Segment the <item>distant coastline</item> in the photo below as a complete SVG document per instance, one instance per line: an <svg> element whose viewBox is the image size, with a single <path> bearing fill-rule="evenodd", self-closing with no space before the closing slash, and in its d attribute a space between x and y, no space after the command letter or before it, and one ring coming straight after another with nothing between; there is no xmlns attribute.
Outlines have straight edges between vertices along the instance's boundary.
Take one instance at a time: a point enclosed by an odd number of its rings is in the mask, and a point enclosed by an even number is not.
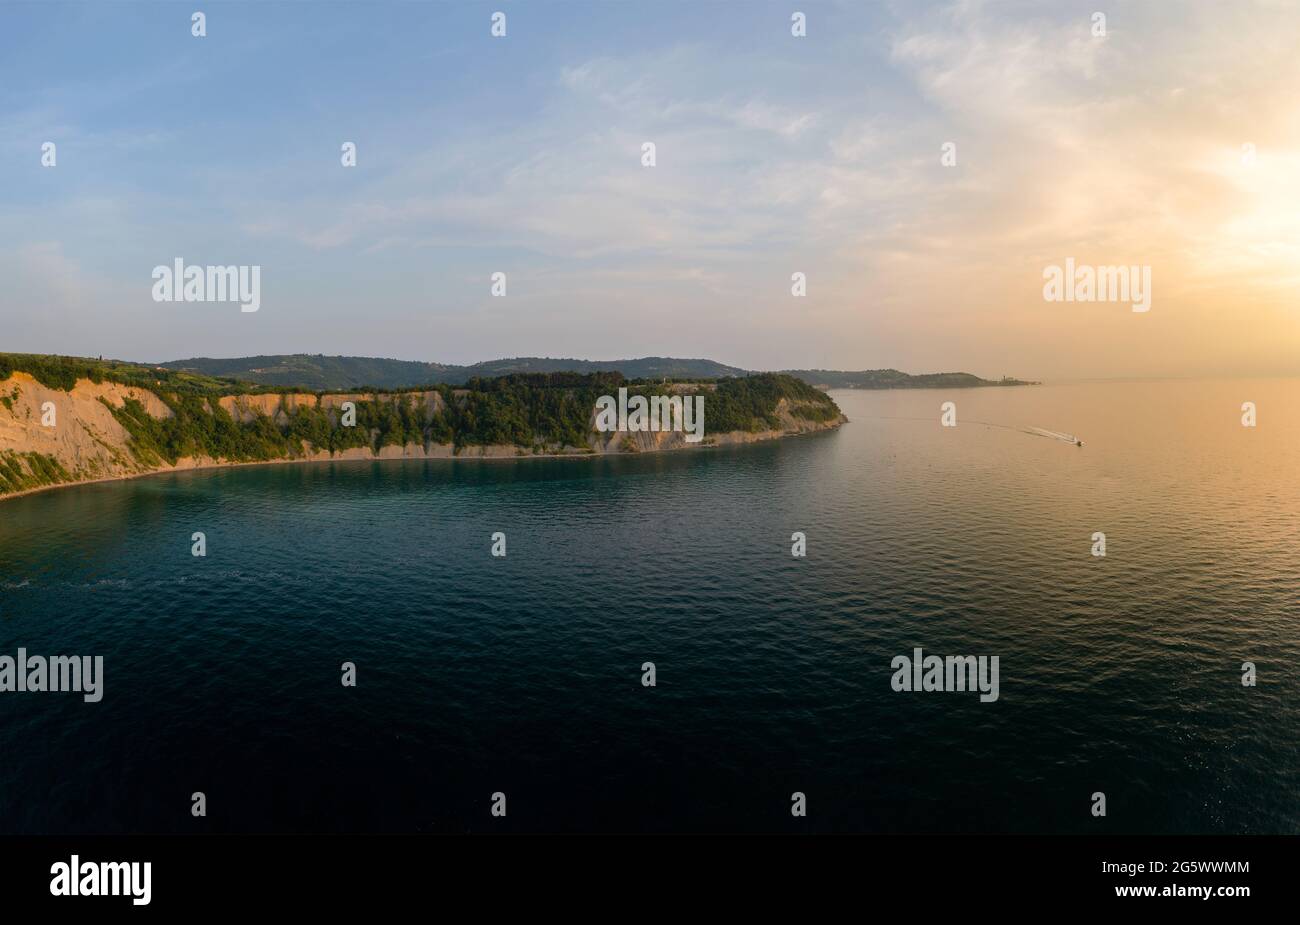
<svg viewBox="0 0 1300 925"><path fill-rule="evenodd" d="M157 368L219 379L233 379L268 387L301 388L311 390L371 388L414 388L436 383L463 385L477 379L489 379L507 375L565 372L577 373L618 372L630 379L671 381L744 377L764 372L727 365L711 359L656 357L602 361L562 358L522 357L459 365L367 357L312 354L250 356L224 359L194 358L156 364ZM947 388L1034 385L1039 383L1007 376L994 380L963 372L909 374L892 368L870 370L782 369L773 372L794 377L814 387L881 389L942 387Z"/></svg>

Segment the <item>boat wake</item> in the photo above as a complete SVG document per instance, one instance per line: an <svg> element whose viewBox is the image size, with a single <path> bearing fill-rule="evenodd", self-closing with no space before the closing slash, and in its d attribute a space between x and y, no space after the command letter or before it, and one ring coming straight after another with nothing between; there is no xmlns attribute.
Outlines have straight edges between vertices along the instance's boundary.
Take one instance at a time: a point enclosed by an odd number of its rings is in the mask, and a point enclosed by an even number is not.
<svg viewBox="0 0 1300 925"><path fill-rule="evenodd" d="M1082 446L1082 441L1075 436L1070 434L1036 427L1029 427L1024 431L1027 433L1059 440L1080 446Z"/></svg>
<svg viewBox="0 0 1300 925"><path fill-rule="evenodd" d="M977 420L968 420L964 423L974 424L1004 429L1026 434L1062 441L1081 447L1084 443L1076 436L1068 433L1030 426L1013 425ZM868 419L881 420L902 420L932 423L934 418L883 416L879 416Z"/></svg>

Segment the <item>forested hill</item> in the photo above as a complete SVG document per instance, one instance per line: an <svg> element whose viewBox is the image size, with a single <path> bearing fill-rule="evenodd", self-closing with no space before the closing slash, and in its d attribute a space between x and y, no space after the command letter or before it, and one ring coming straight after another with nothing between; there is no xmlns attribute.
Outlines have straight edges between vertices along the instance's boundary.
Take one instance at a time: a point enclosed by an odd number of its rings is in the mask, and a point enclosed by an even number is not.
<svg viewBox="0 0 1300 925"><path fill-rule="evenodd" d="M619 372L629 379L708 379L750 375L750 371L711 360L658 357L603 361L529 357L492 360L466 366L380 358L297 354L289 355L266 355L226 359L196 358L166 362L159 366L200 376L240 380L268 386L294 387L312 390L362 388L411 388L439 383L461 385L474 378L489 378L520 373L576 372L580 373ZM814 385L832 388L888 389L899 388L960 388L980 386L1028 384L1018 379L988 380L963 372L913 375L892 369L853 371L807 369L781 371Z"/></svg>
<svg viewBox="0 0 1300 925"><path fill-rule="evenodd" d="M313 389L345 389L369 386L379 388L409 388L440 383L459 386L475 378L485 379L514 374L568 372L584 373L619 372L629 379L706 379L747 375L747 371L705 359L680 359L656 357L608 361L529 357L492 360L469 365L456 365L377 358L296 354L292 355L269 355L226 359L194 358L158 364L164 368L214 377L235 379L267 385Z"/></svg>

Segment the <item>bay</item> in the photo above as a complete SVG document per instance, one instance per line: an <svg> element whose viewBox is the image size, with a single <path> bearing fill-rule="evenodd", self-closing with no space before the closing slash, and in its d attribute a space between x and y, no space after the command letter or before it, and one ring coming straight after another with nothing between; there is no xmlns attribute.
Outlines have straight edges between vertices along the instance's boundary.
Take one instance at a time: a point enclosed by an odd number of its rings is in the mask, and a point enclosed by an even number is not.
<svg viewBox="0 0 1300 925"><path fill-rule="evenodd" d="M63 489L0 502L0 652L104 656L103 701L52 693L0 693L0 831L31 833L170 831L663 831L1300 832L1300 383L1295 380L1072 382L1028 388L832 393L851 421L839 431L751 446L624 458L320 463L197 471ZM919 648L934 654L1000 657L1000 695L892 691L890 660ZM1079 435L1083 448L1024 431L1033 427ZM941 402L956 401L958 427L939 427ZM1241 426L1241 402L1257 403L1259 426ZM190 817L194 791L207 794L208 817ZM495 791L509 795L505 819L489 814ZM807 794L807 818L790 816L793 792ZM508 556L491 557L491 534L506 533ZM793 532L807 534L807 557L790 556ZM1093 792L1107 793L1107 817L1090 815ZM356 663L357 687L340 685L342 662ZM207 557L190 555L193 532L206 533ZM1242 687L1244 661L1257 665L1258 686ZM643 663L656 664L656 687L641 686ZM1096 531L1106 533L1107 556L1091 555Z"/></svg>

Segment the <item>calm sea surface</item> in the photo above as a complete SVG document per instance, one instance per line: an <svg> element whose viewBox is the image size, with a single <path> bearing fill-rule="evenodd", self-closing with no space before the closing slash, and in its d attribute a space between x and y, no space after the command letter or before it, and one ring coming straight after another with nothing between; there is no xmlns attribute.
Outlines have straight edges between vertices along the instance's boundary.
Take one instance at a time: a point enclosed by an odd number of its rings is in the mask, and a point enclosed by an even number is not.
<svg viewBox="0 0 1300 925"><path fill-rule="evenodd" d="M832 393L852 422L837 432L742 448L599 460L353 462L215 470L71 488L0 503L0 653L103 655L105 699L89 705L78 694L0 693L0 832L623 830L1300 832L1300 381L1182 381L1065 384L1019 389ZM930 654L1000 656L1000 695L893 692L890 660L919 646ZM1018 424L1078 433L1085 447L1016 431ZM956 400L959 426L939 427L940 402ZM1259 427L1241 427L1241 402L1257 402ZM807 794L808 818L791 818L791 792ZM791 557L791 532L807 533L808 557ZM489 815L492 792L507 794L507 818ZM357 664L358 687L340 685L341 662ZM192 792L207 794L208 817L190 816ZM1107 818L1091 817L1093 792L1107 793ZM207 558L190 555L193 532L207 534ZM489 556L495 531L507 534L507 557ZM658 687L640 685L644 661L656 663ZM1243 661L1257 665L1258 687L1241 685ZM1091 556L1094 531L1106 533L1107 557Z"/></svg>

